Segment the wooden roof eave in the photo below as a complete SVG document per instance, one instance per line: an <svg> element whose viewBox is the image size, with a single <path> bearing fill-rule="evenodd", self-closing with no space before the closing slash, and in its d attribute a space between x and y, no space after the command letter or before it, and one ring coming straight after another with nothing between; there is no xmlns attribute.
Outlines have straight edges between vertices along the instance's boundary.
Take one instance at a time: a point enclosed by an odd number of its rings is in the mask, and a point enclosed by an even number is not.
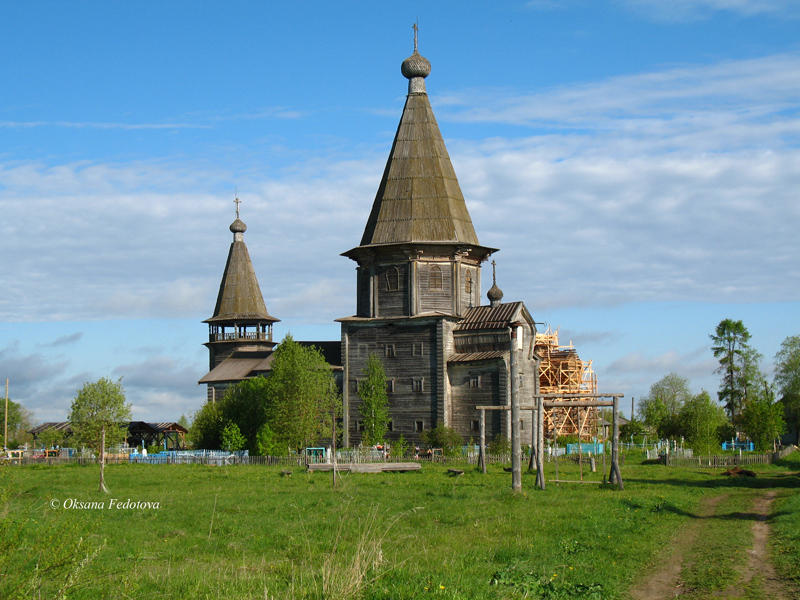
<svg viewBox="0 0 800 600"><path fill-rule="evenodd" d="M465 252L474 259L483 262L500 249L483 246L478 244L468 244L458 241L436 241L417 240L405 242L361 245L339 254L360 263L365 261L366 257L373 258L383 249L412 250L417 250L422 246L428 246L453 249L453 254L460 251Z"/></svg>

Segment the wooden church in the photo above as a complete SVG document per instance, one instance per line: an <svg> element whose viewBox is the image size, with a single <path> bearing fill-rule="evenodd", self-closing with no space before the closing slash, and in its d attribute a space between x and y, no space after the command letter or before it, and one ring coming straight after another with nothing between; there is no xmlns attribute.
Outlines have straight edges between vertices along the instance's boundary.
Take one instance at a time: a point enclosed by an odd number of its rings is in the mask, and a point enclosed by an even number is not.
<svg viewBox="0 0 800 600"><path fill-rule="evenodd" d="M426 92L425 79L431 72L430 62L418 53L416 39L414 53L402 63L401 72L408 80L408 94L391 151L360 244L342 255L357 262L356 315L341 318L341 342L315 343L340 370L344 413L344 445L351 446L361 443L360 399L355 391L370 353L379 356L386 371L390 418L388 439L395 440L401 435L417 444L421 432L441 424L455 429L466 440L478 436L479 413L475 406L509 406L511 398L511 362L514 355L518 390L523 398L530 397L538 384L537 356L534 351L536 332L534 320L522 302L505 302L493 276L487 304L481 305L482 266L498 250L480 244ZM210 371L200 382L209 385L209 398L233 382L268 372L273 347L272 326L276 321L266 310L243 239L244 224L239 221L238 216L231 227L234 237L213 318L208 319ZM510 412L492 410L487 416L487 438L510 435ZM522 425L524 431L531 428L529 411Z"/></svg>

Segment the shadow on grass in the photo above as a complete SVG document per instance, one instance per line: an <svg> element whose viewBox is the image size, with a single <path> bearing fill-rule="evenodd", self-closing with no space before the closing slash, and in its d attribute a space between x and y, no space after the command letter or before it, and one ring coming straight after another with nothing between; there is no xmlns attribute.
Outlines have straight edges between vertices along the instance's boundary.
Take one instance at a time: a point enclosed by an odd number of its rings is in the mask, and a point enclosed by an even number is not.
<svg viewBox="0 0 800 600"><path fill-rule="evenodd" d="M739 520L764 521L764 515L759 513L751 512L732 512L723 514L703 515L699 515L679 508L671 504L667 503L659 510L692 519L703 520ZM770 521L776 518L789 514L789 511L781 511L768 514L766 520Z"/></svg>
<svg viewBox="0 0 800 600"><path fill-rule="evenodd" d="M721 488L746 488L759 489L782 488L800 488L800 473L791 473L775 474L763 473L755 477L748 477L726 476L721 472L696 471L693 475L705 475L713 478L706 480L698 480L694 478L681 478L677 477L657 479L647 479L628 477L622 477L626 483L638 483L658 486L662 485L684 487L708 488L712 489Z"/></svg>

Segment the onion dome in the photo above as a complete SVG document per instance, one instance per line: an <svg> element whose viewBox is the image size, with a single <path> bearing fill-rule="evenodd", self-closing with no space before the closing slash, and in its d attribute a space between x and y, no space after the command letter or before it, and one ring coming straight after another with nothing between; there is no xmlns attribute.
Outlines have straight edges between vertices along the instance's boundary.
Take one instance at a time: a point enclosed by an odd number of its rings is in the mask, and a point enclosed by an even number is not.
<svg viewBox="0 0 800 600"><path fill-rule="evenodd" d="M238 218L230 225L230 231L233 233L244 233L247 228L246 224Z"/></svg>
<svg viewBox="0 0 800 600"><path fill-rule="evenodd" d="M496 306L500 304L502 299L504 295L501 289L497 286L496 279L496 263L493 259L492 263L493 271L493 283L492 287L488 290L487 295L491 306Z"/></svg>
<svg viewBox="0 0 800 600"><path fill-rule="evenodd" d="M504 295L501 289L494 283L492 287L488 290L487 295L488 299L493 303L501 301Z"/></svg>
<svg viewBox="0 0 800 600"><path fill-rule="evenodd" d="M411 79L418 77L424 78L431 74L431 63L424 57L420 55L416 49L411 56L404 60L401 66L401 72L406 78Z"/></svg>

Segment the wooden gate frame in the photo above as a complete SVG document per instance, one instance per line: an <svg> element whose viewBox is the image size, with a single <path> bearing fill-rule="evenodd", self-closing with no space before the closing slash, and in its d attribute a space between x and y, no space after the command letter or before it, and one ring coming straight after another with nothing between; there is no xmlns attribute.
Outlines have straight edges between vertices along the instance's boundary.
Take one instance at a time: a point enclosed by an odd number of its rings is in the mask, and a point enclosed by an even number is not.
<svg viewBox="0 0 800 600"><path fill-rule="evenodd" d="M544 408L593 407L609 406L613 407L612 418L612 439L611 466L609 474L609 482L617 485L620 490L625 489L619 466L619 399L625 396L619 393L600 394L596 393L582 394L533 394L532 398L538 401L536 406L520 406L520 410L531 410L534 423L532 445L532 463L535 455L536 469L537 473L536 484L542 491L546 488L543 467L544 427ZM491 410L509 411L511 406L475 406L480 412L480 445L479 464L484 474L486 474L485 411ZM512 436L515 428L518 437L520 424L512 419ZM581 400L585 398L593 398L596 400ZM602 398L611 398L611 400L599 400Z"/></svg>

